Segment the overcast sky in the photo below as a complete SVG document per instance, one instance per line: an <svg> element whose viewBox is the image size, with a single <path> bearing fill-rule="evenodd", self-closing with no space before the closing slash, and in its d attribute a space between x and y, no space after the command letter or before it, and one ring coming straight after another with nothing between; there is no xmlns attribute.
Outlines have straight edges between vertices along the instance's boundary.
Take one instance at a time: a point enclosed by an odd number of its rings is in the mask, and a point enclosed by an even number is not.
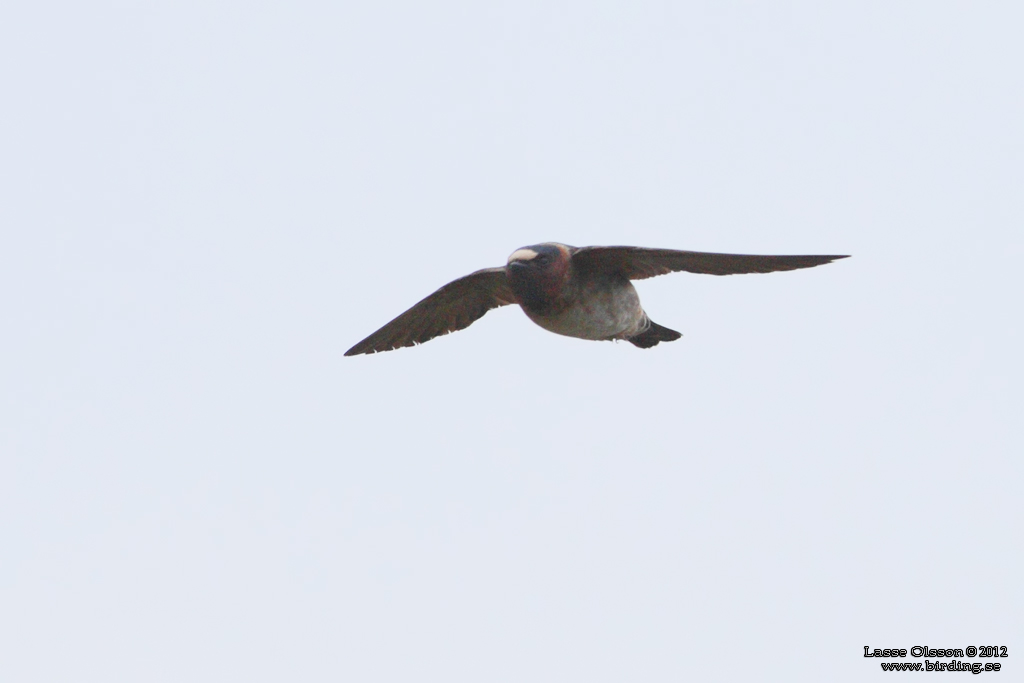
<svg viewBox="0 0 1024 683"><path fill-rule="evenodd" d="M1024 239L1024 9L1019 2L388 2L11 3L0 14L0 679L19 682L304 681L861 681L887 677L862 647L1008 645L1003 678L1024 669L1021 304ZM388 354L343 358L346 349L450 279L503 262L516 247L549 240L747 253L852 254L852 259L805 271L724 278L681 273L637 283L647 312L684 338L649 350L559 337L534 326L516 306L498 309L460 333Z"/></svg>

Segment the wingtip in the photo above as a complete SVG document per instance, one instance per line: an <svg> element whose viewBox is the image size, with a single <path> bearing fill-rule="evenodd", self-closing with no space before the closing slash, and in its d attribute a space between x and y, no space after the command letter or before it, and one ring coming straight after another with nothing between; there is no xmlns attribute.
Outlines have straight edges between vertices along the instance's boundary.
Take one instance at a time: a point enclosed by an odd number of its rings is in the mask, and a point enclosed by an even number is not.
<svg viewBox="0 0 1024 683"><path fill-rule="evenodd" d="M344 353L344 356L373 355L395 350L402 347L393 346L387 347L362 346L361 342Z"/></svg>
<svg viewBox="0 0 1024 683"><path fill-rule="evenodd" d="M816 257L821 260L815 265L825 265L840 260L850 258L850 255L827 255L825 256L820 256Z"/></svg>

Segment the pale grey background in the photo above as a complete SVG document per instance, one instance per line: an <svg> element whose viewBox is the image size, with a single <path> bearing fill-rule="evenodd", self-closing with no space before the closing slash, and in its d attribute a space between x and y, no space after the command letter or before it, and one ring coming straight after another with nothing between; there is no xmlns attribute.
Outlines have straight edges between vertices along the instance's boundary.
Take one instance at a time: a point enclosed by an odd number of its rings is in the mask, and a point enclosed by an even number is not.
<svg viewBox="0 0 1024 683"><path fill-rule="evenodd" d="M887 679L861 647L1009 645L1006 679L1022 670L1021 310L1024 203L1024 11L1019 3L928 2L774 3L11 3L0 15L0 314L0 679L7 681L610 681ZM853 253L851 260L804 272L723 278L678 274L638 285L652 318L686 336L652 350L551 336L511 307L491 313L467 331L393 354L343 359L345 349L449 279L503 261L515 247L546 240L762 253Z"/></svg>

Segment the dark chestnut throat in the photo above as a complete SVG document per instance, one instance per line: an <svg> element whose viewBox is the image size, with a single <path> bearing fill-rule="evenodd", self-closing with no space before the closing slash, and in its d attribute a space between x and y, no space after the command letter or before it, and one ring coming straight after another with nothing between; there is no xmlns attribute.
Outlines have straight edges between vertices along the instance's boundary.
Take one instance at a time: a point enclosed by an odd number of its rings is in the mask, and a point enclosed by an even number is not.
<svg viewBox="0 0 1024 683"><path fill-rule="evenodd" d="M530 313L543 314L556 312L564 306L566 302L565 279L561 273L554 273L539 271L529 271L513 268L508 271L508 281L521 306Z"/></svg>

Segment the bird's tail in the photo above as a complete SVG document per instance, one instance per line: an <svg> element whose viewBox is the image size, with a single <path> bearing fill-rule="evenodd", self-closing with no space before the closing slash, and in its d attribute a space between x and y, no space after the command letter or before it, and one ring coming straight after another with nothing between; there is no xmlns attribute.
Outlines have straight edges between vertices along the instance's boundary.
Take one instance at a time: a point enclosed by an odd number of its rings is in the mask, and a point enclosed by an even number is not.
<svg viewBox="0 0 1024 683"><path fill-rule="evenodd" d="M677 340L682 336L681 333L659 325L651 321L647 330L640 334L626 340L640 348L650 348L662 342L669 342Z"/></svg>

